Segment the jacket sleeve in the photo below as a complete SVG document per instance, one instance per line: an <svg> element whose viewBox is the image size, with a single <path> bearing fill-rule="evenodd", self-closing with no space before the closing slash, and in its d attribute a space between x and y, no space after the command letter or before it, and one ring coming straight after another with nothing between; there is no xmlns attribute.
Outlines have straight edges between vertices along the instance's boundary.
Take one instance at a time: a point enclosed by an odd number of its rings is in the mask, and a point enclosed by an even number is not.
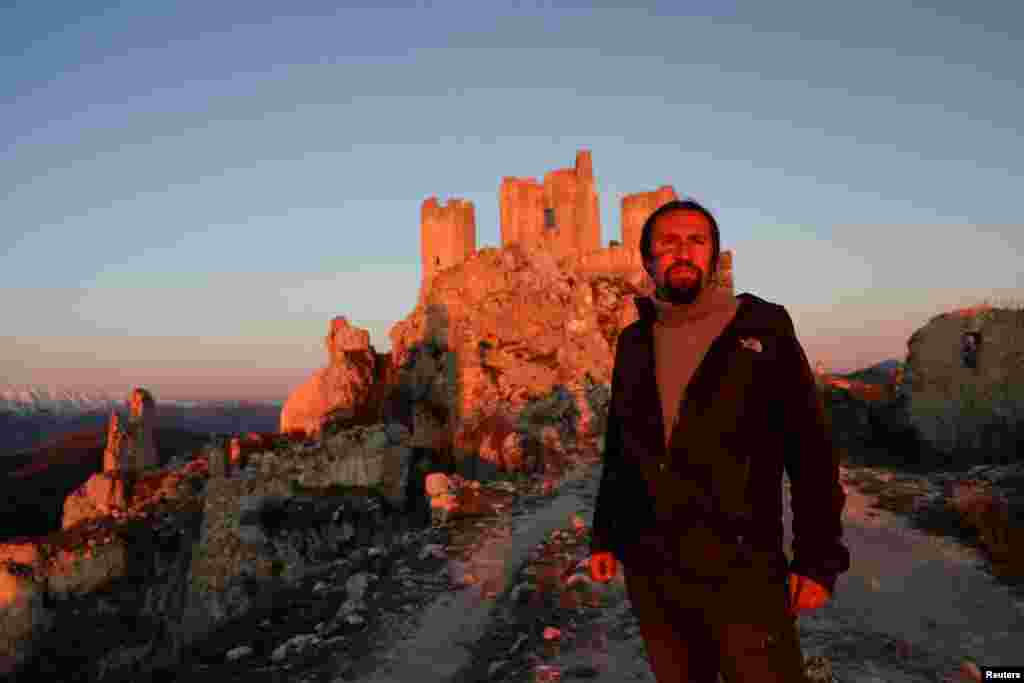
<svg viewBox="0 0 1024 683"><path fill-rule="evenodd" d="M837 576L849 570L851 560L849 550L842 542L842 513L846 500L846 495L839 481L839 458L833 444L831 431L809 362L797 338L791 316L782 308L783 330L779 340L779 387L784 399L778 402L784 453L784 465L791 484L793 523L792 560L789 571L812 579L824 586L833 594Z"/></svg>
<svg viewBox="0 0 1024 683"><path fill-rule="evenodd" d="M613 552L618 560L622 562L620 540L616 528L615 505L621 510L621 497L623 474L621 428L615 407L621 391L619 355L617 351L613 372L611 394L606 425L604 446L602 458L603 468L596 501L591 531L591 554L602 552Z"/></svg>

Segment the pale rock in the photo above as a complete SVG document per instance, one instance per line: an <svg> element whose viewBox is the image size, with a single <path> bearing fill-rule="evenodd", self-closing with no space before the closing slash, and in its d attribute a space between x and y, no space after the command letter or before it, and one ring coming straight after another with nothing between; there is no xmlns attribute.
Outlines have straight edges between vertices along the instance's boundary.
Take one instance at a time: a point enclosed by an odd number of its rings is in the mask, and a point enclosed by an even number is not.
<svg viewBox="0 0 1024 683"><path fill-rule="evenodd" d="M350 326L344 317L336 317L331 322L325 342L329 364L316 372L290 394L282 409L280 431L285 434L315 438L319 436L328 422L335 420L352 423L368 420L367 412L372 410L372 389L378 369L377 355L369 344L368 331Z"/></svg>
<svg viewBox="0 0 1024 683"><path fill-rule="evenodd" d="M368 572L358 572L347 579L345 586L348 600L351 604L358 606L370 584L377 580L377 576Z"/></svg>
<svg viewBox="0 0 1024 683"><path fill-rule="evenodd" d="M282 661L292 654L302 652L307 646L316 644L320 642L319 636L313 634L300 634L293 637L283 643L273 651L271 657L273 661L278 662Z"/></svg>
<svg viewBox="0 0 1024 683"><path fill-rule="evenodd" d="M239 646L229 650L226 654L226 661L232 662L253 655L254 649L248 646Z"/></svg>
<svg viewBox="0 0 1024 683"><path fill-rule="evenodd" d="M82 485L73 491L65 498L62 519L62 529L68 529L86 520L105 517L126 509L127 505L124 479L118 469L110 472L95 473Z"/></svg>
<svg viewBox="0 0 1024 683"><path fill-rule="evenodd" d="M447 474L437 472L428 474L425 479L425 489L428 496L433 497L444 494L449 492L451 487Z"/></svg>
<svg viewBox="0 0 1024 683"><path fill-rule="evenodd" d="M984 450L992 454L1004 452L1012 458L1016 442L999 428L1024 414L1024 397L1013 389L1024 382L1024 311L982 306L936 315L909 337L904 380L899 392L908 398L907 410L910 422L917 434L938 451L948 454L959 448ZM969 332L981 334L976 368L964 367L961 356L962 335Z"/></svg>

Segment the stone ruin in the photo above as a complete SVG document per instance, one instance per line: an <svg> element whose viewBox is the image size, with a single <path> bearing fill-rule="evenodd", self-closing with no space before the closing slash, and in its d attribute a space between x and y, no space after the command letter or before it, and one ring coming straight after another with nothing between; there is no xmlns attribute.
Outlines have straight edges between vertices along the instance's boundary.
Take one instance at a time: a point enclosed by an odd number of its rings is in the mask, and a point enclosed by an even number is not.
<svg viewBox="0 0 1024 683"><path fill-rule="evenodd" d="M377 415L364 413L371 402L373 385L384 379L386 358L376 353L370 343L368 331L351 326L345 317L339 316L330 321L328 333L324 341L327 354L327 365L313 374L310 378L291 393L282 408L280 432L312 439L320 436L325 425L329 420L344 421L350 426L375 423Z"/></svg>
<svg viewBox="0 0 1024 683"><path fill-rule="evenodd" d="M316 443L296 443L279 436L249 434L232 441L214 440L198 458L183 454L163 466L138 472L131 497L125 495L120 467L96 474L67 501L63 529L45 537L19 537L0 544L0 674L18 673L27 666L46 667L46 661L87 656L91 680L101 680L105 671L133 672L132 680L148 680L147 670L174 669L186 648L231 619L244 614L269 595L267 583L297 581L329 560L384 542L394 530L396 516L404 510L411 473L409 435L399 424L346 430ZM124 443L134 443L124 428L111 429L114 456L124 454ZM68 634L84 629L94 651L79 652ZM116 608L119 620L139 626L126 645L123 625L111 619L111 610ZM379 496L360 493L358 489L379 491Z"/></svg>
<svg viewBox="0 0 1024 683"><path fill-rule="evenodd" d="M579 150L574 167L550 171L541 182L533 178L504 177L499 189L501 247L517 243L548 252L558 262L595 276L616 275L629 279L640 289L650 290L653 286L642 266L639 250L643 222L660 206L679 197L671 185L663 185L658 190L624 195L621 201L621 241L613 239L607 248L601 245L601 221L591 151ZM474 203L454 197L443 207L435 196L423 201L421 209L421 249L423 273L419 301L423 302L438 274L465 261L477 253ZM732 251L722 251L715 282L732 290Z"/></svg>
<svg viewBox="0 0 1024 683"><path fill-rule="evenodd" d="M108 430L107 443L103 456L102 471L93 475L80 487L67 496L65 500L61 528L68 529L87 519L123 512L127 507L131 497L133 484L147 471L160 466L155 437L156 406L151 393L144 388L135 388L128 399L129 413L127 424L123 425L116 411L111 414Z"/></svg>
<svg viewBox="0 0 1024 683"><path fill-rule="evenodd" d="M487 384L476 379L482 373L489 377L500 372L497 364L522 364L505 382L519 386L515 392L499 389L510 411L520 408L524 392L543 393L555 386L549 360L539 364L528 359L561 350L559 382L581 396L581 381L588 372L595 382L610 382L606 366L619 331L636 318L632 296L651 295L654 285L642 267L639 246L643 223L659 206L678 197L671 185L622 198L622 242L600 247L600 219L591 152L580 150L574 168L548 172L542 184L533 179L503 178L500 191L502 249L477 250L473 203L455 198L442 207L434 196L424 201L421 214L422 281L416 310L391 330L393 352L379 355L371 347L368 332L351 326L343 316L332 319L326 341L328 364L290 393L281 415L280 432L300 438L319 438L326 424L339 421L343 426L366 425L385 419L397 420L416 434L415 439L438 446L435 423L451 424L450 416L478 413L482 398L473 394ZM462 391L463 397L434 398L428 411L421 399L438 371L448 373L448 391ZM713 286L734 290L732 251L720 253L717 270L712 275ZM399 380L408 349L427 345L435 349L433 360L417 358L416 378ZM482 365L474 360L480 349L464 347L462 338L469 335L475 343L496 346ZM452 337L438 332L456 318L460 336ZM553 300L545 287L556 287L560 294ZM569 305L579 309L565 325ZM503 349L521 345L522 351L511 355ZM455 364L445 362L448 353L459 357ZM545 336L531 339L540 328ZM518 297L525 305L511 305Z"/></svg>
<svg viewBox="0 0 1024 683"><path fill-rule="evenodd" d="M1024 421L1024 361L1024 311L983 305L953 311L934 316L928 323L914 332L907 343L908 350L904 391L909 397L909 419L920 436L938 451L948 455L959 449L988 452L998 459L1014 458L1021 442L1013 436L1014 425L1018 433Z"/></svg>

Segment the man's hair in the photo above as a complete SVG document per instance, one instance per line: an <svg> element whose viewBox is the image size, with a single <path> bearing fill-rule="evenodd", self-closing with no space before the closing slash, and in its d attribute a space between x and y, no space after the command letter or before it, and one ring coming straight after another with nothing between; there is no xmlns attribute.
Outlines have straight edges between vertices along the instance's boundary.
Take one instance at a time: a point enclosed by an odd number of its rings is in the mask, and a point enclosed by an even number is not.
<svg viewBox="0 0 1024 683"><path fill-rule="evenodd" d="M717 222L712 213L693 199L685 200L673 200L661 206L653 212L643 225L640 242L640 249L643 260L647 262L651 257L651 243L654 225L658 218L672 211L683 210L699 212L708 220L711 226L711 235L713 246L710 268L711 273L715 272L719 256L720 244L720 236Z"/></svg>

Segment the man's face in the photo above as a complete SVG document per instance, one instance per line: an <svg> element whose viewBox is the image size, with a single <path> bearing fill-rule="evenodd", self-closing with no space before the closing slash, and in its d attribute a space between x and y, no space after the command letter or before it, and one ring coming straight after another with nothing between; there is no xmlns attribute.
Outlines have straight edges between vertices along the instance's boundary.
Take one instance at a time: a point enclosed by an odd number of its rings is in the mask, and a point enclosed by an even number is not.
<svg viewBox="0 0 1024 683"><path fill-rule="evenodd" d="M676 304L686 304L693 303L701 291L710 281L710 272L713 247L711 225L705 216L698 212L689 210L675 210L658 217L652 229L650 259L645 262L645 267L658 287L661 298Z"/></svg>

